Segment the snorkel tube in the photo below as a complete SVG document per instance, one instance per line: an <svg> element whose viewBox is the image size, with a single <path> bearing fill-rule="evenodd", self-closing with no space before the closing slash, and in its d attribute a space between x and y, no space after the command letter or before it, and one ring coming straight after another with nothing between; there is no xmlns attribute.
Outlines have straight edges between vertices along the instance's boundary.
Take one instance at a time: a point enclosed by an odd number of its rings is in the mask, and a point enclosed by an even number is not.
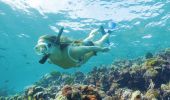
<svg viewBox="0 0 170 100"><path fill-rule="evenodd" d="M64 28L63 26L59 31L59 32L55 41L53 42L59 45L60 43L60 38L63 32ZM44 54L44 55L39 61L40 64L44 64L47 60L49 58L50 54Z"/></svg>
<svg viewBox="0 0 170 100"><path fill-rule="evenodd" d="M47 60L50 55L51 54L47 54L43 56L39 61L40 64L44 64Z"/></svg>
<svg viewBox="0 0 170 100"><path fill-rule="evenodd" d="M59 44L60 44L60 38L63 32L64 28L65 27L61 27L61 29L59 31L57 38L54 42L54 43Z"/></svg>

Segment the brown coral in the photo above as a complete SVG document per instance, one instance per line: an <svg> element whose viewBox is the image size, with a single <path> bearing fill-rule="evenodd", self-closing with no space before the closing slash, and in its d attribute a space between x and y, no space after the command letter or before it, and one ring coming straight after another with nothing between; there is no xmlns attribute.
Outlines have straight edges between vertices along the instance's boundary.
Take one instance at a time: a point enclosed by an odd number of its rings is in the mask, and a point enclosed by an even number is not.
<svg viewBox="0 0 170 100"><path fill-rule="evenodd" d="M63 96L67 96L72 93L72 87L68 85L64 86L64 88L62 90L62 94Z"/></svg>

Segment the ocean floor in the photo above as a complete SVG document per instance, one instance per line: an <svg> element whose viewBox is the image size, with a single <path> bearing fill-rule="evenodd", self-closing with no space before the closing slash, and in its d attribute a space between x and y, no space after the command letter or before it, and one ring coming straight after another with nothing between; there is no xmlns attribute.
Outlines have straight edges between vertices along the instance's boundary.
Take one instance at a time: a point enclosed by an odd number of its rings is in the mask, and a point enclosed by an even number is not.
<svg viewBox="0 0 170 100"><path fill-rule="evenodd" d="M81 73L83 72L78 72L71 74L66 73L62 73L55 71L45 75L38 81L34 84L25 89L23 93L18 94L11 96L6 97L0 96L0 100L170 100L170 49L166 49L154 54L148 52L145 56L137 59L129 60L121 60L113 62L111 65L102 65L98 67L94 67L94 69L87 74Z"/></svg>

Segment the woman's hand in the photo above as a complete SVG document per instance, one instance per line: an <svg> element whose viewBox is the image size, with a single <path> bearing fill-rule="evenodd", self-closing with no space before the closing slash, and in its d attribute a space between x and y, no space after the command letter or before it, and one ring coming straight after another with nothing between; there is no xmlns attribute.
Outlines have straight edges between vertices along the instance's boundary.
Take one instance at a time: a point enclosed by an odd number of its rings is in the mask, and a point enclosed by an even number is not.
<svg viewBox="0 0 170 100"><path fill-rule="evenodd" d="M102 50L102 52L107 52L111 49L108 47L103 47Z"/></svg>

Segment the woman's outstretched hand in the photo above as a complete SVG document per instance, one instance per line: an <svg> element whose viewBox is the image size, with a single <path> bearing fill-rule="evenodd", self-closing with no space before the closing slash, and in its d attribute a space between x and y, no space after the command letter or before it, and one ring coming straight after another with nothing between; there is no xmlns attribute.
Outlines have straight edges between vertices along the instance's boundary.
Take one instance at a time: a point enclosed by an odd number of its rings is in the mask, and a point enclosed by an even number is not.
<svg viewBox="0 0 170 100"><path fill-rule="evenodd" d="M107 52L111 49L108 47L103 47L102 50L102 52Z"/></svg>

